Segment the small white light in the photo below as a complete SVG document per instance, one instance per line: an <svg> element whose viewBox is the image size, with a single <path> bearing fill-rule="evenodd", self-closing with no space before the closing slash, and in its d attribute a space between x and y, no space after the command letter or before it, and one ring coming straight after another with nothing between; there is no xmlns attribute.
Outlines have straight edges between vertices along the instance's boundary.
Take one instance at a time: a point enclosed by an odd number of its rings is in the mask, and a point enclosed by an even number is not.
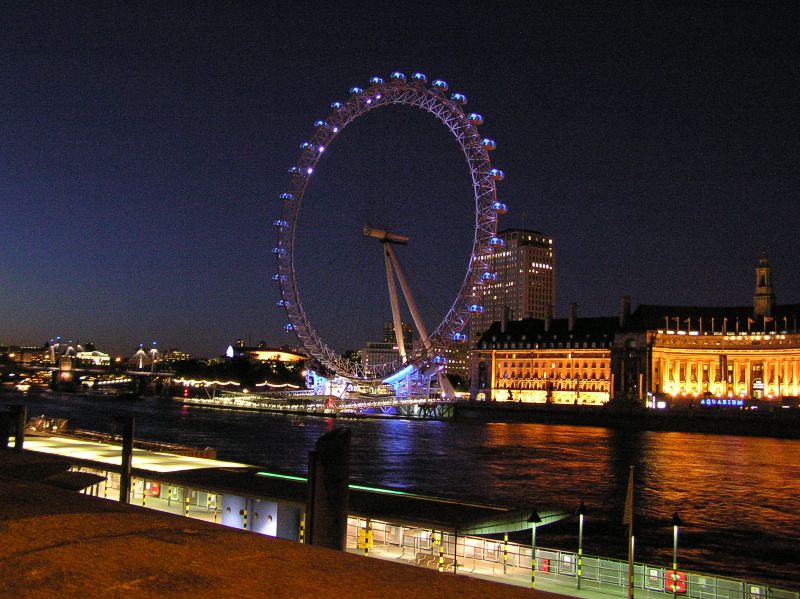
<svg viewBox="0 0 800 599"><path fill-rule="evenodd" d="M324 152L325 148L324 146L319 146L318 151L320 153Z"/></svg>
<svg viewBox="0 0 800 599"><path fill-rule="evenodd" d="M334 127L333 130L334 133L338 133L338 129L339 131L338 127Z"/></svg>
<svg viewBox="0 0 800 599"><path fill-rule="evenodd" d="M309 174L309 175L313 173L313 168L309 167L307 170L307 174Z"/></svg>

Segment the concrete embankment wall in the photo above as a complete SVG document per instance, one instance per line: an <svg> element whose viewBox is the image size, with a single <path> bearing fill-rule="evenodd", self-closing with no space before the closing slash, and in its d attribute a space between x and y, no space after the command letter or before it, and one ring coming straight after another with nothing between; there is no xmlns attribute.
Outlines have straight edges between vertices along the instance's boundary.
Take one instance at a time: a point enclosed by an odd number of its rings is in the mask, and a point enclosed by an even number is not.
<svg viewBox="0 0 800 599"><path fill-rule="evenodd" d="M491 403L465 403L456 406L454 419L464 421L493 422L519 422L624 428L643 430L689 432L777 437L782 438L800 438L800 410L795 409L777 410L769 412L752 410L700 408L680 410L657 410L634 407L628 408L531 404L517 404L501 402Z"/></svg>
<svg viewBox="0 0 800 599"><path fill-rule="evenodd" d="M534 597L555 598L559 595L438 572L252 534L229 528L65 491L33 482L0 477L0 597L259 597L284 598L373 597L390 598L429 597L491 598Z"/></svg>

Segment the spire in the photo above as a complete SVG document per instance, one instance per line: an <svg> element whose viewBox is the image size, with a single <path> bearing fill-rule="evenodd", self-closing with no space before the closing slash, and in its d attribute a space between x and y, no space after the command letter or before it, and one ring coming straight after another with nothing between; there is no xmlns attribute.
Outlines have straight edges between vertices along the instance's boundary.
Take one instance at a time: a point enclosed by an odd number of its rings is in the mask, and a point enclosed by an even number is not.
<svg viewBox="0 0 800 599"><path fill-rule="evenodd" d="M753 314L756 319L772 316L772 312L775 301L775 297L772 285L771 269L766 254L762 254L756 269L756 282L755 293L753 301Z"/></svg>

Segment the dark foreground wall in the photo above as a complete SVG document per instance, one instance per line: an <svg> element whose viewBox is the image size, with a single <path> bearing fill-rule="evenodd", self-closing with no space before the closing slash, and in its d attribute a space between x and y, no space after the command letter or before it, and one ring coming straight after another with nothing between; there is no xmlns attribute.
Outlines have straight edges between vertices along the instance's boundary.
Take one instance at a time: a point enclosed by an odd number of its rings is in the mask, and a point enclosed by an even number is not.
<svg viewBox="0 0 800 599"><path fill-rule="evenodd" d="M226 527L70 492L0 475L0 597L243 597L298 598L379 597L387 599L417 597L442 597L509 599L513 597L560 597L552 594L419 568L271 538ZM0 466L12 467L15 452L0 452Z"/></svg>

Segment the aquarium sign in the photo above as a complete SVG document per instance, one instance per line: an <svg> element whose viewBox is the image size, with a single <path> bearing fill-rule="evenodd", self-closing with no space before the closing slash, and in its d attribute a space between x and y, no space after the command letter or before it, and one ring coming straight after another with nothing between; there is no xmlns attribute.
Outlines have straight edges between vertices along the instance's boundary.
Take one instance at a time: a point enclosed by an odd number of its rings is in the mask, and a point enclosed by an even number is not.
<svg viewBox="0 0 800 599"><path fill-rule="evenodd" d="M744 400L740 399L714 398L703 398L700 402L701 405L714 406L731 406L742 407L744 404Z"/></svg>

